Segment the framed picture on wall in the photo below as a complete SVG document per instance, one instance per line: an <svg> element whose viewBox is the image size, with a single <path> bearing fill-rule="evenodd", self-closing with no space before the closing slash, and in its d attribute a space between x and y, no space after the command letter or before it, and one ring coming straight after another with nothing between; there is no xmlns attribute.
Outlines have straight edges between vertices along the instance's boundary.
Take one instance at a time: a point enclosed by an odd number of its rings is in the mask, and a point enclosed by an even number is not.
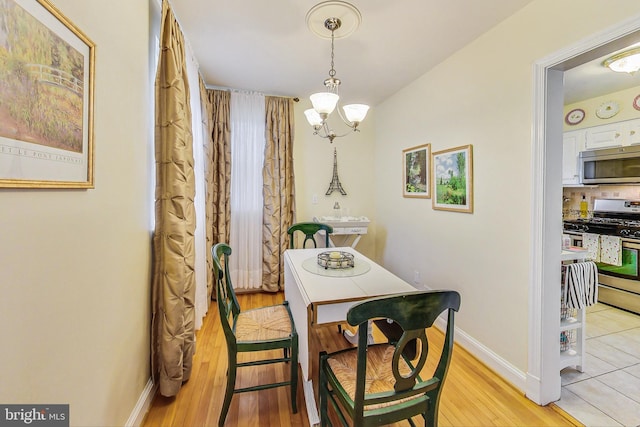
<svg viewBox="0 0 640 427"><path fill-rule="evenodd" d="M403 197L424 198L430 198L430 150L431 144L425 144L403 150Z"/></svg>
<svg viewBox="0 0 640 427"><path fill-rule="evenodd" d="M473 211L473 168L472 145L466 145L432 153L433 175L433 189L434 196L432 200L433 209L472 213Z"/></svg>
<svg viewBox="0 0 640 427"><path fill-rule="evenodd" d="M0 46L0 156L0 187L45 188L93 188L93 106L95 45L57 9L47 0L28 1L4 0L0 2L0 39L4 40Z"/></svg>

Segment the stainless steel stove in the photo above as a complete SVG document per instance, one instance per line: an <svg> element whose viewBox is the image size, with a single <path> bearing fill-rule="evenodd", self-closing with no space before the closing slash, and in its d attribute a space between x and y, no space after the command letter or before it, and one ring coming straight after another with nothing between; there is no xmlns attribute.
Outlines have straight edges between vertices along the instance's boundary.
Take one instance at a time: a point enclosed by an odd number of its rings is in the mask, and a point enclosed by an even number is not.
<svg viewBox="0 0 640 427"><path fill-rule="evenodd" d="M640 200L608 199L595 199L594 204L593 217L585 219L565 220L563 224L564 233L570 235L574 246L582 246L583 234L588 233L600 235L613 235L621 238L622 254L622 266L598 263L599 279L599 301L611 305L640 314Z"/></svg>
<svg viewBox="0 0 640 427"><path fill-rule="evenodd" d="M594 204L593 217L586 219L564 220L564 231L586 232L600 234L617 235L623 237L632 237L640 239L640 200L608 199L595 199Z"/></svg>

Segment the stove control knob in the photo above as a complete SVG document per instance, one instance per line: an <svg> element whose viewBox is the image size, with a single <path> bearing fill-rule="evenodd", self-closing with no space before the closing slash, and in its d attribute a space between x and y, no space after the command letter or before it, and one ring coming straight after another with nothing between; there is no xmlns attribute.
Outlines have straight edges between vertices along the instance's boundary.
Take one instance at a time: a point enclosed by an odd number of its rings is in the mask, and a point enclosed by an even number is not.
<svg viewBox="0 0 640 427"><path fill-rule="evenodd" d="M638 238L640 238L640 230L637 230L639 231L635 231L633 234L633 237Z"/></svg>
<svg viewBox="0 0 640 427"><path fill-rule="evenodd" d="M621 229L619 233L621 236L625 236L625 237L630 235L631 234L630 230L626 229Z"/></svg>

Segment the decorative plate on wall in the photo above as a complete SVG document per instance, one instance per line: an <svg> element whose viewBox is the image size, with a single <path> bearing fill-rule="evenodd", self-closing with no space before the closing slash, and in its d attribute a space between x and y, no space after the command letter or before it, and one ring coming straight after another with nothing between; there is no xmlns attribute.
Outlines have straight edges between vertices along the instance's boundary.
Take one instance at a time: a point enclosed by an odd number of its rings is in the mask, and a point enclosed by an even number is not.
<svg viewBox="0 0 640 427"><path fill-rule="evenodd" d="M565 118L565 122L569 125L576 125L583 121L583 120L585 116L585 111L581 109L573 109L566 114Z"/></svg>
<svg viewBox="0 0 640 427"><path fill-rule="evenodd" d="M637 95L634 99L632 104L635 110L640 110L640 95Z"/></svg>
<svg viewBox="0 0 640 427"><path fill-rule="evenodd" d="M602 119L607 119L612 117L616 115L619 111L619 104L614 101L609 101L602 104L597 108L596 112L596 116Z"/></svg>

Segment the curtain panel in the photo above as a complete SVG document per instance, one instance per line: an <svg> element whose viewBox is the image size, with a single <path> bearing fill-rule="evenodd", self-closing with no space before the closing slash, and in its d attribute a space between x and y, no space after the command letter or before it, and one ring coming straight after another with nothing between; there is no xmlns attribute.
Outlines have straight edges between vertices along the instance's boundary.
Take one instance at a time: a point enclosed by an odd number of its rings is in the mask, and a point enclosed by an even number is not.
<svg viewBox="0 0 640 427"><path fill-rule="evenodd" d="M288 248L289 242L287 231L294 221L295 205L295 191L293 165L293 129L294 123L292 98L266 97L266 141L263 172L263 193L264 197L263 216L263 266L262 289L273 293L284 288L284 266L283 253Z"/></svg>
<svg viewBox="0 0 640 427"><path fill-rule="evenodd" d="M214 244L213 239L213 204L211 203L213 192L212 190L213 178L212 156L213 152L212 127L212 104L205 83L201 77L199 83L200 97L202 114L203 140L204 179L205 183L205 219L206 245L207 249L206 254L207 278L207 300L211 301L213 293L214 280L213 275L213 263L211 249Z"/></svg>
<svg viewBox="0 0 640 427"><path fill-rule="evenodd" d="M208 271L207 261L206 222L206 199L204 165L204 150L207 137L203 127L203 112L200 93L200 82L199 65L190 45L186 43L186 59L187 79L189 83L189 96L190 100L192 132L195 185L194 205L196 222L194 243L195 251L195 298L194 302L195 308L195 331L199 330L203 324L203 318L207 313L211 299L207 297L208 291L207 279Z"/></svg>
<svg viewBox="0 0 640 427"><path fill-rule="evenodd" d="M207 90L207 100L209 132L211 139L209 150L206 155L205 168L207 187L207 245L210 250L216 243L230 243L230 218L231 214L230 203L231 177L230 99L229 91L213 90ZM211 281L210 296L215 297L213 277L213 268L211 264Z"/></svg>
<svg viewBox="0 0 640 427"><path fill-rule="evenodd" d="M153 241L152 326L152 372L163 396L175 396L184 382L189 379L195 347L194 337L195 259L195 212L194 208L195 186L191 117L183 35L168 2L163 0L162 12L159 62L155 85L156 107L155 143L156 181L155 211L156 223Z"/></svg>
<svg viewBox="0 0 640 427"><path fill-rule="evenodd" d="M265 96L259 93L233 90L231 94L230 109L231 145L231 198L230 245L234 252L234 256L230 258L229 269L234 289L260 289L262 284L263 242L263 182L262 171L264 163L265 137Z"/></svg>

